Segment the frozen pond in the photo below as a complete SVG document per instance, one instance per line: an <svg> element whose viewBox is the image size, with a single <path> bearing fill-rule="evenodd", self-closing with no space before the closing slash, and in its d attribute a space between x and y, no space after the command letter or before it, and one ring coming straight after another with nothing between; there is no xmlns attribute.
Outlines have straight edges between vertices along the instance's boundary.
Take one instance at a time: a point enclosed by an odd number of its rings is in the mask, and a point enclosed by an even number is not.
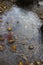
<svg viewBox="0 0 43 65"><path fill-rule="evenodd" d="M11 26L13 30L12 29L13 35L16 37L17 41L13 44L16 45L17 45L17 52L16 53L12 53L9 49L10 48L6 43L5 41L6 48L5 51L1 52L0 53L0 57L3 58L5 58L3 59L11 63L11 65L15 65L13 64L17 65L17 61L19 60L16 60L16 56L20 55L20 57L23 53L26 57L28 57L29 60L33 62L36 58L38 60L43 57L43 50L42 52L43 48L42 42L43 44L41 37L40 32L39 34L39 29L42 24L40 21L40 20L36 13L32 12L33 11L28 11L20 8L14 5L9 11L2 16L3 18L3 23L1 24L2 26L1 25L2 29L1 30L2 34L6 34L7 32L6 28L9 26ZM32 50L30 50L28 49L29 45L32 45L30 44L34 45L34 49ZM9 24L8 26L6 23L7 21ZM24 43L25 43L25 45L21 45ZM19 57L18 59L20 60ZM3 32L2 33L2 31L3 31ZM14 63L14 61L15 61L15 62Z"/></svg>

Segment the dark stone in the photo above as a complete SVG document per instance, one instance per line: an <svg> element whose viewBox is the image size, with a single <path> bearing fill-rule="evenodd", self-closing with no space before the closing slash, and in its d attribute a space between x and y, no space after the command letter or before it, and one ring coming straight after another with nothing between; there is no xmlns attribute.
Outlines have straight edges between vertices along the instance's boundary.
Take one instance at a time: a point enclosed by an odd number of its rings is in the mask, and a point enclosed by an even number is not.
<svg viewBox="0 0 43 65"><path fill-rule="evenodd" d="M42 34L43 32L43 24L40 28L41 32Z"/></svg>
<svg viewBox="0 0 43 65"><path fill-rule="evenodd" d="M27 6L35 3L33 2L36 2L37 4L38 0L16 0L18 5L23 6Z"/></svg>

